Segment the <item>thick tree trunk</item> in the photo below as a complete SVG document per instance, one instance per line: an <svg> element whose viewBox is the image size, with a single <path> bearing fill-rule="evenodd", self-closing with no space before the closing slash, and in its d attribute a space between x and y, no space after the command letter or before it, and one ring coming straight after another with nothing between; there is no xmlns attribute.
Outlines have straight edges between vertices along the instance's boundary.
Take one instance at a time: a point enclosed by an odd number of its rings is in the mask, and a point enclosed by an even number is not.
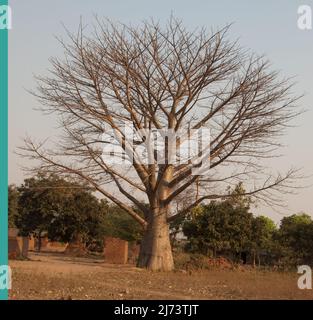
<svg viewBox="0 0 313 320"><path fill-rule="evenodd" d="M146 268L153 271L169 271L173 270L174 266L169 232L169 228L166 218L167 220L166 212L159 211L152 214L150 218L141 244L138 262L137 266L142 268Z"/></svg>

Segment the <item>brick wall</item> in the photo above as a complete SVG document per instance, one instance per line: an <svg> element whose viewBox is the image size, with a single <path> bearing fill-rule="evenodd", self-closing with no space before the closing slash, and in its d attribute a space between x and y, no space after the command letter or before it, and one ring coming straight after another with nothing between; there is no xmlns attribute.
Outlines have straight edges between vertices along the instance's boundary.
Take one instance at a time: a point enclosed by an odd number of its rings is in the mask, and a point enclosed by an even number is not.
<svg viewBox="0 0 313 320"><path fill-rule="evenodd" d="M9 259L16 259L21 254L18 242L17 237L9 237L8 240L8 255Z"/></svg>
<svg viewBox="0 0 313 320"><path fill-rule="evenodd" d="M27 237L9 237L8 240L8 253L9 259L14 259L18 257L22 257L26 258L28 257L29 243L29 238Z"/></svg>
<svg viewBox="0 0 313 320"><path fill-rule="evenodd" d="M27 258L28 254L29 246L29 238L27 237L22 237L18 236L19 230L15 228L9 228L8 233L8 255L9 259L14 259L21 256Z"/></svg>
<svg viewBox="0 0 313 320"><path fill-rule="evenodd" d="M128 242L120 239L111 237L107 237L106 239L105 237L105 250L104 248L105 261L109 263L122 264L126 264L128 259Z"/></svg>
<svg viewBox="0 0 313 320"><path fill-rule="evenodd" d="M65 249L67 247L67 243L63 243L55 241L49 241L47 245L48 248L61 248Z"/></svg>

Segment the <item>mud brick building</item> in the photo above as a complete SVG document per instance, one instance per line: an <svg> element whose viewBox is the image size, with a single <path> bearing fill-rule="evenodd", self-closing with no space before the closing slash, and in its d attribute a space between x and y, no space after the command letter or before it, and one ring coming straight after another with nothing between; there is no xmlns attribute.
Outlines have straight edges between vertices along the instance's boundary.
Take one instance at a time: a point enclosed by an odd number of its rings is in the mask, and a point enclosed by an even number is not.
<svg viewBox="0 0 313 320"><path fill-rule="evenodd" d="M105 262L109 263L122 264L126 264L128 261L128 242L118 238L108 237L106 238L105 239L105 246L104 250Z"/></svg>
<svg viewBox="0 0 313 320"><path fill-rule="evenodd" d="M28 255L29 245L29 238L27 237L22 237L18 236L19 230L15 228L9 228L8 233L8 255L9 259L14 259L18 257L25 257L25 259Z"/></svg>

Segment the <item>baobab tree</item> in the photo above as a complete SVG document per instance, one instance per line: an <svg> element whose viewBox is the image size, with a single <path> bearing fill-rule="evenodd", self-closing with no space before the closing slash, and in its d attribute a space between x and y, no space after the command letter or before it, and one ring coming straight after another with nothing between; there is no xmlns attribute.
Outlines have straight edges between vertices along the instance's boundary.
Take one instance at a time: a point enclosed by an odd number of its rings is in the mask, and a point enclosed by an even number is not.
<svg viewBox="0 0 313 320"><path fill-rule="evenodd" d="M57 116L64 131L57 144L46 144L27 138L21 152L24 156L38 160L32 169L80 178L132 216L145 229L137 266L154 270L172 270L174 266L169 236L169 222L183 215L202 202L227 196L224 191L225 187L246 180L246 194L273 204L281 192L288 192L297 171L292 169L283 174L272 172L262 164L262 159L272 157L280 145L279 138L289 123L298 113L296 106L298 98L291 93L293 83L288 79L283 79L276 71L272 71L267 59L242 49L237 43L228 39L229 26L210 32L203 28L190 32L183 26L182 22L172 17L164 27L150 20L134 26L97 19L93 32L86 34L85 29L81 24L76 33L67 32L68 40L59 39L65 54L63 59L51 58L52 67L48 76L38 78L38 88L33 93L41 102L43 111ZM169 153L181 157L177 151L193 130L200 130L205 127L210 130L207 146L183 161L170 161ZM110 161L110 152L104 152L113 139L130 161L122 164ZM170 204L185 191L192 190L196 195L183 210L177 210ZM164 139L164 158L160 157L160 151L153 148L149 134L156 129ZM137 132L136 139L122 128L126 122ZM144 146L149 161L142 161L137 146Z"/></svg>

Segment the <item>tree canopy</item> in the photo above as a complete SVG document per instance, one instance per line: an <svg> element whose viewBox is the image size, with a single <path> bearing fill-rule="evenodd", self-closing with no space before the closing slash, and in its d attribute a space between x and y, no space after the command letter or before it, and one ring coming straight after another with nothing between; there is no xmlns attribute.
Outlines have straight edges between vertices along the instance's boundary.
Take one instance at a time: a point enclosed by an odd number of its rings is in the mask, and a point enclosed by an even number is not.
<svg viewBox="0 0 313 320"><path fill-rule="evenodd" d="M229 193L233 196L221 201L212 201L207 205L200 206L196 211L190 213L190 218L183 223L183 232L188 238L191 249L205 253L209 250L216 256L216 252L227 251L238 253L249 249L252 229L252 222L253 216L250 210L250 201L249 197L244 196L244 189L240 183L234 190Z"/></svg>
<svg viewBox="0 0 313 320"><path fill-rule="evenodd" d="M34 233L40 236L42 232L46 232L51 240L56 240L66 242L73 240L77 234L83 235L85 239L89 236L94 236L103 217L104 212L102 203L93 195L89 189L82 185L75 182L70 182L55 175L46 175L39 173L38 175L25 180L23 184L18 189L19 193L18 202L18 213L15 219L15 224L19 229L21 234L26 235Z"/></svg>
<svg viewBox="0 0 313 320"><path fill-rule="evenodd" d="M304 213L299 213L282 219L278 235L280 244L285 250L285 255L290 259L292 263L296 264L300 262L309 264L313 262L313 223L312 218L308 215Z"/></svg>
<svg viewBox="0 0 313 320"><path fill-rule="evenodd" d="M47 175L40 173L32 178L26 179L20 187L9 186L9 206L10 224L19 228L20 234L25 235L34 234L38 236L45 233L50 240L66 242L74 241L79 234L80 239L87 244L94 242L101 244L105 236L112 236L131 241L139 241L142 235L142 227L121 209L115 205L107 202L96 197L92 190L76 182L72 182L54 175Z"/></svg>

